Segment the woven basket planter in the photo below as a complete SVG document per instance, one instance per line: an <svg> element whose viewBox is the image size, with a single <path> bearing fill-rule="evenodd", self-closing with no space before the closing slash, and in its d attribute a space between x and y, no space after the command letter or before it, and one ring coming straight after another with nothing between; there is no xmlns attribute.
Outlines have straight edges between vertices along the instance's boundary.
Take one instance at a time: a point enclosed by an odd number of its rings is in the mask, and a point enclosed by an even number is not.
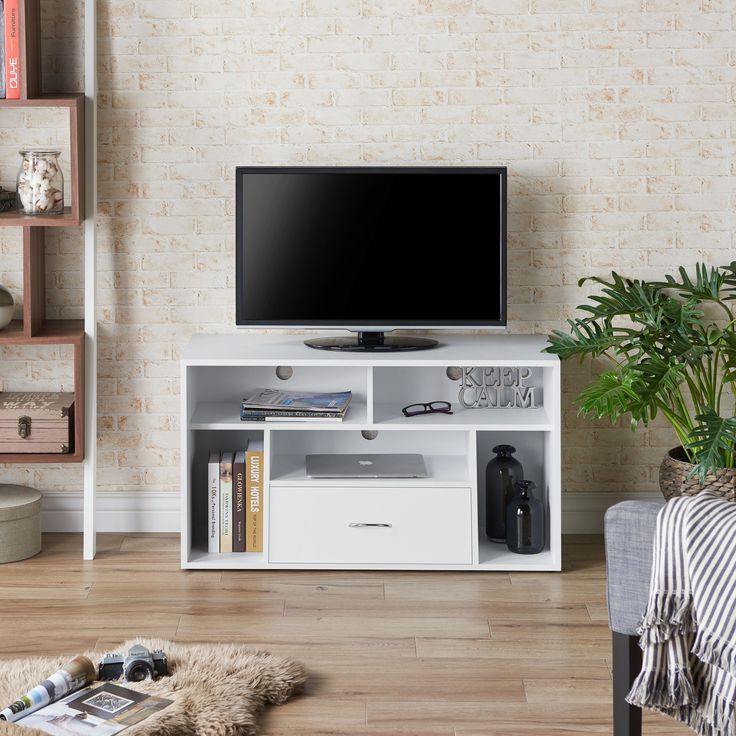
<svg viewBox="0 0 736 736"><path fill-rule="evenodd" d="M660 467L659 476L659 482L661 491L666 500L683 495L694 495L706 489L725 499L736 501L736 468L727 468L719 470L716 475L710 474L706 476L705 484L701 486L699 479L695 477L687 478L694 466L687 460L687 456L682 447L675 447L666 454Z"/></svg>

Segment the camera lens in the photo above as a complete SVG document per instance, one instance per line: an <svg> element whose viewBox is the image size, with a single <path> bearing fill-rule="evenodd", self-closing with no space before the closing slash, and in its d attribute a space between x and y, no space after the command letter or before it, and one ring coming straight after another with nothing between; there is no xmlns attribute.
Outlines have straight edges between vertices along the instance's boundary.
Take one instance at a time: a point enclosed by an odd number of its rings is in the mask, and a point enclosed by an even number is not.
<svg viewBox="0 0 736 736"><path fill-rule="evenodd" d="M153 676L153 673L149 663L142 661L134 661L126 667L125 679L130 682L139 682Z"/></svg>

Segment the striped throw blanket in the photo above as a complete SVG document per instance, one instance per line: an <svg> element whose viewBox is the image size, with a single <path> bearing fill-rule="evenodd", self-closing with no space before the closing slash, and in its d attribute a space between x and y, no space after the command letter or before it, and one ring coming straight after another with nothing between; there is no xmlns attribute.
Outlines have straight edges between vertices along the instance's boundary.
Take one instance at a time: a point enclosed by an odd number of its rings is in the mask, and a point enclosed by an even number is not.
<svg viewBox="0 0 736 736"><path fill-rule="evenodd" d="M642 670L628 695L630 704L659 711L686 723L701 736L736 736L736 720L734 702L736 698L736 505L705 491L697 495L673 499L664 506L658 517L648 606L639 632L643 658Z"/></svg>

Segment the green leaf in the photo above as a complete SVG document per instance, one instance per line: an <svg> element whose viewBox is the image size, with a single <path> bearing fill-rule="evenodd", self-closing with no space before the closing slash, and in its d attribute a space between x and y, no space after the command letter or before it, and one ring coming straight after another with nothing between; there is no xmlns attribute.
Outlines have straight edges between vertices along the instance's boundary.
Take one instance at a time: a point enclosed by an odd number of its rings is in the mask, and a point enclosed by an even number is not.
<svg viewBox="0 0 736 736"><path fill-rule="evenodd" d="M715 473L719 469L730 465L736 443L736 417L720 417L711 407L706 412L696 416L698 423L692 431L687 442L687 449L691 451L697 463L691 474L697 476L702 486L708 473Z"/></svg>
<svg viewBox="0 0 736 736"><path fill-rule="evenodd" d="M727 278L726 270L713 267L708 267L703 262L695 265L695 279L691 278L684 267L679 267L678 272L680 277L679 281L670 275L666 275L666 281L660 285L676 289L681 297L693 298L699 301L718 301L721 291Z"/></svg>
<svg viewBox="0 0 736 736"><path fill-rule="evenodd" d="M637 399L631 409L632 415L646 423L656 417L658 399L668 404L672 396L678 393L681 385L686 381L686 372L684 364L666 361L656 354L652 354L637 364L630 367L638 379L635 383L635 391Z"/></svg>
<svg viewBox="0 0 736 736"><path fill-rule="evenodd" d="M664 317L675 326L685 330L689 330L697 326L701 325L703 314L702 310L698 308L698 300L690 299L684 302L679 302L674 299L669 298L661 303L662 312Z"/></svg>
<svg viewBox="0 0 736 736"><path fill-rule="evenodd" d="M549 353L555 354L564 360L577 355L581 357L588 355L597 357L612 347L620 345L627 337L624 331L617 331L610 327L604 328L594 322L589 322L585 320L568 320L571 335L555 329L548 338L549 344L544 350Z"/></svg>
<svg viewBox="0 0 736 736"><path fill-rule="evenodd" d="M613 371L609 371L600 375L595 382L582 391L576 400L580 407L580 413L593 416L598 419L609 417L613 423L622 415L629 411L632 404L637 400L638 396L632 385L633 377L629 374L623 374Z"/></svg>
<svg viewBox="0 0 736 736"><path fill-rule="evenodd" d="M683 333L676 330L665 339L659 353L663 359L671 362L675 362L692 367L700 365L704 357L713 353L712 348L705 344L698 344L694 341L699 339L691 333Z"/></svg>
<svg viewBox="0 0 736 736"><path fill-rule="evenodd" d="M732 300L736 299L736 261L733 261L726 266L720 267L724 273L724 283L726 286L725 292L726 290L725 300Z"/></svg>
<svg viewBox="0 0 736 736"><path fill-rule="evenodd" d="M577 308L586 312L594 319L603 319L609 321L618 316L639 316L646 315L653 316L659 303L668 299L662 292L662 286L658 284L652 284L635 280L625 279L615 272L611 272L611 281L598 277L592 277L580 280L580 286L587 281L598 283L604 287L601 295L591 295L590 300L594 305L581 305Z"/></svg>

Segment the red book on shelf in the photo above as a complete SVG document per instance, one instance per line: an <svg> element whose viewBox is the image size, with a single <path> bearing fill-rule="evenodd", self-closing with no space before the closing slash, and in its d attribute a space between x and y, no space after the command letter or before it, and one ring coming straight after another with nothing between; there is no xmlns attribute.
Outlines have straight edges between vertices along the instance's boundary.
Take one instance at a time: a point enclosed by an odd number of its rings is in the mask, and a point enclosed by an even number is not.
<svg viewBox="0 0 736 736"><path fill-rule="evenodd" d="M20 99L20 52L19 35L20 31L19 0L5 0L4 7L5 49L6 57L5 61L6 89L6 99Z"/></svg>

